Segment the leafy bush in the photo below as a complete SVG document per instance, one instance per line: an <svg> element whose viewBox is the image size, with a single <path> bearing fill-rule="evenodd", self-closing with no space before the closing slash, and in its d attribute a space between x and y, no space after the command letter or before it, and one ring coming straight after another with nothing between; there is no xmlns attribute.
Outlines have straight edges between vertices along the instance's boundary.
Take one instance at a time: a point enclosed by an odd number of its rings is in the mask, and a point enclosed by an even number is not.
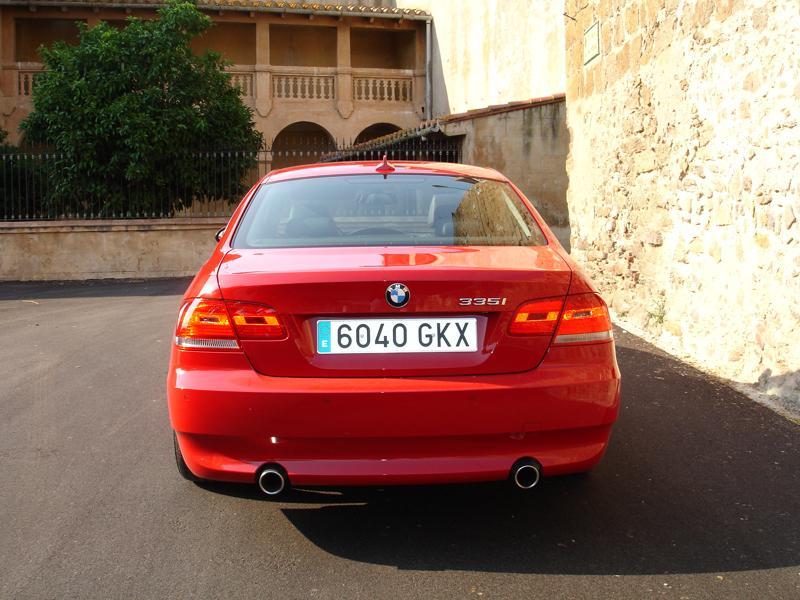
<svg viewBox="0 0 800 600"><path fill-rule="evenodd" d="M243 177L253 168L262 137L254 127L251 111L242 103L240 90L232 86L219 54L210 51L198 56L190 51L190 40L210 27L212 21L187 0L169 0L155 20L128 19L126 28L118 29L103 22L90 29L80 24L80 42L73 46L60 42L40 51L47 70L38 76L33 91L34 110L20 126L30 142L46 144L55 150L54 158L48 158L50 181L47 201L52 212L113 216L170 214L190 204L195 199L238 198L244 191ZM231 151L220 157L221 151Z"/></svg>

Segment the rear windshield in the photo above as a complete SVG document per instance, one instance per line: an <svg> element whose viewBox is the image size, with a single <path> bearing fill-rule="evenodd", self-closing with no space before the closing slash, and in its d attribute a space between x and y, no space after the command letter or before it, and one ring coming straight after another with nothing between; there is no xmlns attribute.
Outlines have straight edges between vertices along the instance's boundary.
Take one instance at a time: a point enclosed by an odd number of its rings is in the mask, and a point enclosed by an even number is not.
<svg viewBox="0 0 800 600"><path fill-rule="evenodd" d="M448 246L533 246L547 244L541 230L520 198L507 183L464 177L432 175L356 175L307 178L266 184L259 189L244 215L233 242L235 248L275 248L402 245L407 246L441 245Z"/></svg>

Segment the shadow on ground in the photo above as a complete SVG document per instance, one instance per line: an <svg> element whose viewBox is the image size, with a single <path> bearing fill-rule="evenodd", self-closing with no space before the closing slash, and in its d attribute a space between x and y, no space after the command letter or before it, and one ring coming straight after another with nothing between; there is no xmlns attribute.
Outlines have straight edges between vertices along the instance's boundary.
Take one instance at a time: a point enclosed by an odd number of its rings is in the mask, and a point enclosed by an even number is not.
<svg viewBox="0 0 800 600"><path fill-rule="evenodd" d="M149 296L182 295L191 281L191 277L174 279L112 280L65 281L59 282L0 282L0 300L34 300L72 298Z"/></svg>
<svg viewBox="0 0 800 600"><path fill-rule="evenodd" d="M418 570L469 570L522 573L582 574L622 574L698 573L773 568L800 565L800 428L730 389L623 332L618 333L618 354L623 377L623 410L605 461L590 475L548 479L532 493L519 493L503 485L489 485L347 490L337 493L297 491L276 506L294 526L323 551L351 560ZM213 492L260 499L252 487L207 484L205 488Z"/></svg>

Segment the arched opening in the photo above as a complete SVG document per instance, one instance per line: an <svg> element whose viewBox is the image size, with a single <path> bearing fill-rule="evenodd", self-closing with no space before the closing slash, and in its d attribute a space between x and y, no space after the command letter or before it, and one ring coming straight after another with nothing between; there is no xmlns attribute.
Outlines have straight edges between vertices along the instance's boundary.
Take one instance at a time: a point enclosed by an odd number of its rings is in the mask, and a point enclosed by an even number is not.
<svg viewBox="0 0 800 600"><path fill-rule="evenodd" d="M321 126L311 122L296 122L281 130L275 138L272 145L272 169L280 168L317 162L322 154L335 150L335 144L329 133Z"/></svg>
<svg viewBox="0 0 800 600"><path fill-rule="evenodd" d="M354 142L354 144L358 144L399 131L401 128L389 123L376 123L369 126L359 133Z"/></svg>

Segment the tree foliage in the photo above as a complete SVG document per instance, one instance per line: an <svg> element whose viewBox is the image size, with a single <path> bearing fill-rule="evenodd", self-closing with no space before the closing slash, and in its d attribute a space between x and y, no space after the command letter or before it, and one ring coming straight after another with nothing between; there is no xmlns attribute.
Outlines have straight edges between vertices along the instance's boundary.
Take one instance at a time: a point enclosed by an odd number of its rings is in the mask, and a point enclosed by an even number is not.
<svg viewBox="0 0 800 600"><path fill-rule="evenodd" d="M46 144L55 151L55 158L50 160L52 201L77 212L90 212L102 216L170 212L187 205L197 198L216 198L241 195L243 178L254 165L261 138L254 126L251 111L242 103L240 90L231 86L219 53L209 51L199 56L190 51L190 40L210 27L213 23L188 0L169 0L153 21L130 18L122 30L102 22L92 29L80 24L79 44L71 46L61 42L40 50L47 71L38 76L33 92L34 110L20 126L29 142Z"/></svg>

